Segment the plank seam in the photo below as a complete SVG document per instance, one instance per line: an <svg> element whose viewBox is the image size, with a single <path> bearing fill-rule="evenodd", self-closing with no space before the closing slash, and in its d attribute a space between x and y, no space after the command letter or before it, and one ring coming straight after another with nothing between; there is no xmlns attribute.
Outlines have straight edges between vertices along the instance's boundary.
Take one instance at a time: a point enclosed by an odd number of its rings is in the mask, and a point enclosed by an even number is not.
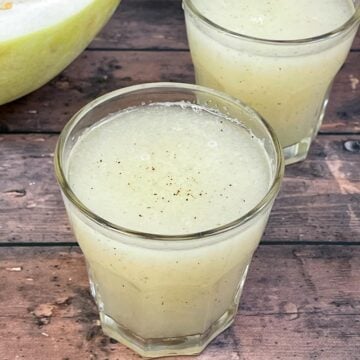
<svg viewBox="0 0 360 360"><path fill-rule="evenodd" d="M97 51L102 52L100 51L109 52L113 51L116 52L167 52L190 52L189 48L159 48L155 47L143 48L119 48L103 47L105 48L97 47L89 47L84 51L89 51L93 52ZM360 48L354 48L350 50L350 53L355 52L353 53L360 52Z"/></svg>
<svg viewBox="0 0 360 360"><path fill-rule="evenodd" d="M9 135L25 135L23 136L30 135L59 135L61 131L38 131L40 132L34 131L28 131L30 132L22 131L15 130L13 131L6 131L4 132L0 131L0 135L4 136ZM334 132L330 132L320 131L317 135L322 137L325 136L355 136L360 135L360 131L356 131L352 132L346 131L342 132L340 131Z"/></svg>
<svg viewBox="0 0 360 360"><path fill-rule="evenodd" d="M291 316L295 315L299 316L304 315L317 315L333 317L342 316L356 316L354 317L360 316L360 313L328 313L323 311L295 312L287 312L289 313L284 312L262 313L264 312L245 313L240 307L239 311L237 315L244 316L254 317L261 316ZM4 315L0 315L0 319L14 318L21 319L29 319L27 318L33 319L32 314L24 316ZM73 316L57 316L57 318L64 319L76 319L80 316L75 315ZM20 306L20 310L22 309Z"/></svg>
<svg viewBox="0 0 360 360"><path fill-rule="evenodd" d="M260 243L260 246L360 246L360 241L358 242L353 241L349 242L343 241L337 241L333 242L329 241L313 241L264 241ZM0 248L13 247L79 247L78 242L19 242L15 243L0 243Z"/></svg>
<svg viewBox="0 0 360 360"><path fill-rule="evenodd" d="M119 48L88 48L84 51L97 52L95 51L102 52L189 52L189 48L158 48L154 47L156 48L123 48L125 49Z"/></svg>

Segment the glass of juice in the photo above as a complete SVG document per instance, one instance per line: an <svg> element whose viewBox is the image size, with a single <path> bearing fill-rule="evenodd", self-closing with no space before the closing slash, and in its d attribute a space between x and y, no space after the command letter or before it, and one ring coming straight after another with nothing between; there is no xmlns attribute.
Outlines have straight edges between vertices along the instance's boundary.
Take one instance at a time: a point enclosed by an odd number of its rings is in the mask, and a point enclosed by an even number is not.
<svg viewBox="0 0 360 360"><path fill-rule="evenodd" d="M146 357L154 357L181 354L195 354L201 352L210 341L233 322L250 262L260 240L283 175L283 160L281 147L274 133L258 114L236 99L210 89L190 84L158 83L135 86L112 92L92 102L75 115L65 127L58 141L55 158L56 175L62 191L66 208L73 230L86 259L91 289L99 310L102 328L106 334Z"/></svg>
<svg viewBox="0 0 360 360"><path fill-rule="evenodd" d="M360 0L300 0L296 1L282 0L183 0L188 38L196 76L196 83L223 91L244 101L258 111L274 128L283 148L286 164L297 162L306 158L311 142L316 135L322 123L329 95L334 78L346 59L360 21Z"/></svg>

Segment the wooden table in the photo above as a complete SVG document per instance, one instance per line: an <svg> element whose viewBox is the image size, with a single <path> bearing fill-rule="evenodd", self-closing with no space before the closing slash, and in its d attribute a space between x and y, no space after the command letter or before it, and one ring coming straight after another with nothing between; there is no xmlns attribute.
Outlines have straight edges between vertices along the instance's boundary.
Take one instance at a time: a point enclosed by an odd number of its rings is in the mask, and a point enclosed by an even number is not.
<svg viewBox="0 0 360 360"><path fill-rule="evenodd" d="M133 352L102 334L95 306L90 298L84 260L70 230L53 172L53 153L58 134L68 119L83 105L103 93L137 83L160 81L194 82L193 71L189 54L180 0L124 0L113 19L80 58L49 84L32 94L0 108L0 360L7 360L138 359ZM266 232L252 264L235 324L216 339L199 358L203 360L272 359L298 359L351 360L360 359L360 85L360 40L358 36L347 61L337 78L326 119L306 161L287 168L282 190L273 210Z"/></svg>

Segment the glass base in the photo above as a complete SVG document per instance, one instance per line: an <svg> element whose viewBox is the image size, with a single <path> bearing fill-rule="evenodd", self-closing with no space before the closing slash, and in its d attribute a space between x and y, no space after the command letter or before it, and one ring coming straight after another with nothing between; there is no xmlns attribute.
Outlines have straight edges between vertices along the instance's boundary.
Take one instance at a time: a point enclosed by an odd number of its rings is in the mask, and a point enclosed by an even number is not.
<svg viewBox="0 0 360 360"><path fill-rule="evenodd" d="M307 156L312 141L311 137L301 140L300 142L290 146L283 148L284 157L285 161L285 165L288 165L296 163L305 160Z"/></svg>
<svg viewBox="0 0 360 360"><path fill-rule="evenodd" d="M146 358L150 358L181 355L196 355L202 352L209 343L218 335L230 326L234 320L237 310L235 306L230 310L229 310L218 319L205 333L179 337L144 339L135 334L130 330L115 322L111 317L100 311L100 317L102 328L105 334L123 344L136 352L141 356Z"/></svg>

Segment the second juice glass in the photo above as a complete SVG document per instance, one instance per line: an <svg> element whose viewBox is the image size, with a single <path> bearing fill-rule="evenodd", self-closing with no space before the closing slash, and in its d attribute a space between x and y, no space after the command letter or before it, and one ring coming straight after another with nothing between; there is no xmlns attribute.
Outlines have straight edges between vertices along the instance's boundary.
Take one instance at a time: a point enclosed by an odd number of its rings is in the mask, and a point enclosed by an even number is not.
<svg viewBox="0 0 360 360"><path fill-rule="evenodd" d="M189 42L196 75L196 83L205 86L223 91L244 101L254 108L271 124L278 136L284 151L286 163L290 164L306 158L311 142L316 135L322 123L333 79L345 61L358 27L360 19L360 1L354 0L354 14L346 23L330 32L317 37L294 40L272 40L248 36L228 30L209 19L198 5L209 6L202 1L183 0ZM233 8L228 5L229 11Z"/></svg>

